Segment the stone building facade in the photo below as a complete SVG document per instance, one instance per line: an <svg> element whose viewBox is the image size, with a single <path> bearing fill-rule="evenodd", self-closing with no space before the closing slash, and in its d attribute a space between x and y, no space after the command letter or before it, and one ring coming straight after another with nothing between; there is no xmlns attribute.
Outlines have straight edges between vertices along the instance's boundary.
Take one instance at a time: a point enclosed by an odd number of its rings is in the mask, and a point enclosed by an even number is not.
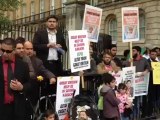
<svg viewBox="0 0 160 120"><path fill-rule="evenodd" d="M133 42L133 45L139 45L143 47L147 47L151 48L156 46L160 46L160 0L23 0L23 5L16 11L12 13L14 14L9 16L13 18L13 30L11 36L15 37L20 36L28 38L26 39L32 40L34 33L40 26L44 27L44 21L47 16L51 14L55 14L55 15L59 16L61 26L67 31L71 29L81 29L81 23L82 23L84 7L85 3L91 4L98 7L102 8L103 10L102 18L101 23L101 28L100 33L103 33L108 34L112 36L112 42L117 44L118 48L118 55L122 55L124 50L129 48L129 43L122 43L122 23L121 8L124 7L139 7L140 29L140 41L138 42ZM77 23L78 20L78 25Z"/></svg>
<svg viewBox="0 0 160 120"><path fill-rule="evenodd" d="M100 7L103 9L103 15L101 23L101 33L104 33L112 35L112 39L114 43L117 43L118 49L118 54L122 54L124 50L129 48L129 44L127 43L122 43L122 23L121 8L124 7L139 7L139 11L140 33L140 41L136 42L133 42L133 45L139 45L143 47L147 47L152 48L156 46L160 46L160 0L121 0L112 2L108 3L105 3L105 2L97 6Z"/></svg>

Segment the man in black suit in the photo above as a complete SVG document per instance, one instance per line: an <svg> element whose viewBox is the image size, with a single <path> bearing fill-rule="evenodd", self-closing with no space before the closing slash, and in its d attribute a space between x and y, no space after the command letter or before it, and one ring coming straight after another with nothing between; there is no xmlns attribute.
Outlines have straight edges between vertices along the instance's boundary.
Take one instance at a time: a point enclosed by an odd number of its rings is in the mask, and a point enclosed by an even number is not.
<svg viewBox="0 0 160 120"><path fill-rule="evenodd" d="M153 84L153 69L152 69L151 70L149 79L148 94L146 97L146 106L144 106L145 111L147 115L147 116L152 117L154 109L155 109L155 104L156 106L157 99L159 96L160 87L156 85ZM151 63L152 62L158 62L157 59L157 53L155 49L151 49L153 50L150 50L149 58L148 61L151 67L152 68Z"/></svg>
<svg viewBox="0 0 160 120"><path fill-rule="evenodd" d="M30 90L30 84L29 79L30 81L28 65L20 59L15 56L14 51L15 45L15 41L11 38L7 38L3 40L1 49L3 53L3 54L0 58L0 120L25 120L26 118L26 113L25 104L26 100L25 97L26 93Z"/></svg>
<svg viewBox="0 0 160 120"><path fill-rule="evenodd" d="M50 79L49 80L50 85L51 84L55 84L56 80L55 75L47 69L44 66L42 60L41 60L35 56L33 49L33 46L31 42L30 41L26 41L25 43L24 41L24 45L22 42L18 42L16 43L16 47L15 51L16 55L20 57L23 61L27 63L29 67L29 70L30 76L32 80L32 91L31 89L32 94L30 95L31 97L31 101L34 106L35 106L36 102L37 103L39 95L39 84L40 82L38 82L37 77L38 76L43 76L45 81L46 80ZM52 93L53 95L53 90ZM44 84L41 84L43 85L44 85ZM43 83L45 82L42 82Z"/></svg>
<svg viewBox="0 0 160 120"><path fill-rule="evenodd" d="M47 28L44 30L40 30L36 32L34 36L33 43L34 49L36 52L37 57L39 57L43 62L46 68L53 72L56 76L62 75L62 69L61 56L67 49L64 37L61 31L57 29L58 22L58 18L56 16L52 15L48 17L46 23Z"/></svg>

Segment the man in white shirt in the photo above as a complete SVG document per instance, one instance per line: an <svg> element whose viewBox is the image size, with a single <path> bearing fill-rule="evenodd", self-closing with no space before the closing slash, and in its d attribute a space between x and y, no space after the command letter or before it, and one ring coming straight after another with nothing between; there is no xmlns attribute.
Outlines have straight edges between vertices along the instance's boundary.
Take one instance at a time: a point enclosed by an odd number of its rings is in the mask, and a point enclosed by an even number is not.
<svg viewBox="0 0 160 120"><path fill-rule="evenodd" d="M39 57L43 62L46 68L53 72L56 76L58 76L62 75L62 68L61 55L64 54L67 49L66 45L65 40L62 33L58 28L57 30L58 22L58 18L56 16L52 15L48 17L46 23L47 28L44 30L40 30L36 32L34 37L33 42L34 49L36 52L37 57Z"/></svg>

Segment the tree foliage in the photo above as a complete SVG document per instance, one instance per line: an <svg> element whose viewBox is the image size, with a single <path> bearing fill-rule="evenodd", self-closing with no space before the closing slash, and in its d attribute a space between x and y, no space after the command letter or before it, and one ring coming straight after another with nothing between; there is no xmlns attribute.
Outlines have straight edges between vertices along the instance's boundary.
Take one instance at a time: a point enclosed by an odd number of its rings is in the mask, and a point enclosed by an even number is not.
<svg viewBox="0 0 160 120"><path fill-rule="evenodd" d="M3 31L7 30L7 27L4 27L10 25L11 23L11 21L9 20L7 15L6 12L10 12L15 10L19 8L18 7L22 4L22 0L0 0L0 21L1 31L3 28Z"/></svg>
<svg viewBox="0 0 160 120"><path fill-rule="evenodd" d="M0 0L0 10L3 11L13 11L13 10L17 9L22 2L21 0Z"/></svg>

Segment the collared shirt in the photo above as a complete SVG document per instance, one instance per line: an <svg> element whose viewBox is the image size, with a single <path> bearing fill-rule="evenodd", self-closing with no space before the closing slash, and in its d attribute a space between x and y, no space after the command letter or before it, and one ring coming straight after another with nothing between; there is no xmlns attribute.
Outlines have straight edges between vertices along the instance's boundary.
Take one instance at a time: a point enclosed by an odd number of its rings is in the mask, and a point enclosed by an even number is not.
<svg viewBox="0 0 160 120"><path fill-rule="evenodd" d="M14 98L13 94L9 94L8 87L8 77L7 73L8 69L8 63L2 58L3 67L4 81L4 104L11 103L14 101ZM11 63L11 66L14 73L15 63L15 57Z"/></svg>
<svg viewBox="0 0 160 120"><path fill-rule="evenodd" d="M57 49L55 48L49 48L48 60L58 60L58 56ZM57 41L56 40L56 35L57 31L53 32L52 32L47 29L48 35L49 43L55 43L55 45Z"/></svg>

